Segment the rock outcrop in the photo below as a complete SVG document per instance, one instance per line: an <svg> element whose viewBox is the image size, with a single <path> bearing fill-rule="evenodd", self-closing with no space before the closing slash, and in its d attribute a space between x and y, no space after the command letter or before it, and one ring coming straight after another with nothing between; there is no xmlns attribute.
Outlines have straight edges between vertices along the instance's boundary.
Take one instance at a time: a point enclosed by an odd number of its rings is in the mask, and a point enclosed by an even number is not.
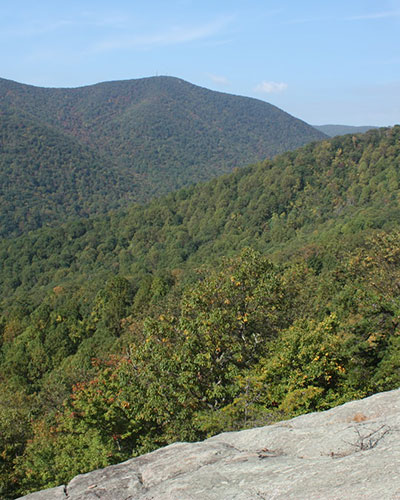
<svg viewBox="0 0 400 500"><path fill-rule="evenodd" d="M375 395L360 401L354 401L324 412L309 414L261 428L221 434L199 443L177 443L114 466L77 476L66 485L24 496L25 500L145 500L214 500L299 499L303 500L400 499L400 389Z"/></svg>

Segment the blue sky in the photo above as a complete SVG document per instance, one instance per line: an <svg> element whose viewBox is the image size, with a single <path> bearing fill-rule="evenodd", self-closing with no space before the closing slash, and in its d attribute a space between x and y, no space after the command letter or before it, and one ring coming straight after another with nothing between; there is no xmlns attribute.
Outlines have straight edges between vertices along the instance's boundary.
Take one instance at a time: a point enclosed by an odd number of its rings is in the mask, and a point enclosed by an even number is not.
<svg viewBox="0 0 400 500"><path fill-rule="evenodd" d="M51 0L0 0L0 76L24 83L49 87L73 87L111 80L139 78L159 74L179 77L198 85L220 91L263 99L312 124L336 123L354 125L392 125L400 122L400 0L272 0L171 0L167 1L103 0Z"/></svg>

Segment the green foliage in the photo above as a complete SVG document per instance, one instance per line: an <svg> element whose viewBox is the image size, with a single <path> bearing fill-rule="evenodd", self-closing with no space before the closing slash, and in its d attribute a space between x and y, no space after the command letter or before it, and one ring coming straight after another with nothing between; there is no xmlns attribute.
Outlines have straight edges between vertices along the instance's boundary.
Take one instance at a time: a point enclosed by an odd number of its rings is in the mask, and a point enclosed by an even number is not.
<svg viewBox="0 0 400 500"><path fill-rule="evenodd" d="M376 391L382 391L389 387L400 387L400 333L398 330L395 335L397 335L390 338L388 346L384 352L373 379L373 385Z"/></svg>
<svg viewBox="0 0 400 500"><path fill-rule="evenodd" d="M23 454L27 440L32 436L31 421L35 413L35 398L30 397L19 388L10 384L7 384L5 380L1 380L0 393L0 494L1 498L6 498L12 495L18 482L13 465L14 458Z"/></svg>
<svg viewBox="0 0 400 500"><path fill-rule="evenodd" d="M88 467L92 470L103 467L112 463L109 458L109 447L104 441L99 432L94 429L89 430L84 434L77 435L72 433L71 434L57 435L54 429L48 428L45 422L40 421L35 424L35 438L27 445L23 461L19 459L16 460L15 473L19 484L18 490L21 495L27 493L34 489L41 489L44 484L51 488L64 483L72 477Z"/></svg>
<svg viewBox="0 0 400 500"><path fill-rule="evenodd" d="M346 339L342 333L338 334L338 322L334 314L319 323L311 320L303 320L296 322L288 329L282 331L277 339L269 345L270 350L269 355L259 362L264 388L263 400L266 405L273 403L279 404L281 409L287 414L300 413L325 408L335 398L339 398L342 383L348 362L345 346Z"/></svg>

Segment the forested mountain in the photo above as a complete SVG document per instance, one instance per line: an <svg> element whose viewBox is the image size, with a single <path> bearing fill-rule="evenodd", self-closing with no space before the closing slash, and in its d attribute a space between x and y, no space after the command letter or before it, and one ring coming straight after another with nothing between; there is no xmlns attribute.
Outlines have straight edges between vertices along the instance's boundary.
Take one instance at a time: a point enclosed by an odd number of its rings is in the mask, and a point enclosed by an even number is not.
<svg viewBox="0 0 400 500"><path fill-rule="evenodd" d="M389 228L397 225L399 215L398 196L399 183L400 127L381 129L357 136L346 136L308 145L294 152L289 152L262 163L247 167L207 183L180 190L145 206L135 206L108 216L75 221L53 229L42 229L27 236L0 243L0 254L3 265L0 275L1 296L11 298L17 293L52 286L68 281L95 279L96 274L119 272L134 279L156 271L200 263L212 256L227 255L249 245L264 252L270 252L299 242L306 243L318 232L320 238L331 231L335 234L353 234L364 228Z"/></svg>
<svg viewBox="0 0 400 500"><path fill-rule="evenodd" d="M0 319L1 342L0 363L0 493L4 498L63 483L78 473L117 462L177 440L196 440L215 433L267 423L306 411L321 409L400 385L400 304L399 299L400 267L400 126L317 142L200 185L185 188L143 206L134 206L111 214L68 222L56 228L43 228L0 244L2 307Z"/></svg>
<svg viewBox="0 0 400 500"><path fill-rule="evenodd" d="M73 89L40 88L0 79L0 176L9 188L1 190L1 235L14 234L71 216L97 212L102 213L115 206L123 206L132 201L141 202L188 184L208 179L244 165L325 137L312 127L263 101L211 91L172 77L154 77L136 80L110 82Z"/></svg>
<svg viewBox="0 0 400 500"><path fill-rule="evenodd" d="M379 128L375 126L357 126L337 125L333 125L327 124L329 125L313 125L316 129L330 137L334 137L340 135L348 134L353 133L351 134L363 133L369 130Z"/></svg>

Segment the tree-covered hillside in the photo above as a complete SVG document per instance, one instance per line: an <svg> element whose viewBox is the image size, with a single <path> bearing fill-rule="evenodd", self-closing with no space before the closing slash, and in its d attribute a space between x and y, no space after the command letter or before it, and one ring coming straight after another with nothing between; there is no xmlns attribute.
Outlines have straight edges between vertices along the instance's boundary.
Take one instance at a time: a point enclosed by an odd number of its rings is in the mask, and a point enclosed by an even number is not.
<svg viewBox="0 0 400 500"><path fill-rule="evenodd" d="M216 181L180 190L145 206L137 206L102 217L81 219L55 228L43 228L22 237L3 241L0 248L2 304L0 320L0 495L7 499L26 492L60 484L78 473L114 463L177 440L197 440L221 431L265 424L303 412L328 408L345 401L400 385L400 235L399 226L400 126L355 136L340 137L307 146L222 177Z"/></svg>
<svg viewBox="0 0 400 500"><path fill-rule="evenodd" d="M389 228L397 226L400 212L398 203L400 147L400 126L389 129L381 129L358 136L346 136L308 145L300 149L240 170L211 182L181 190L154 201L147 206L134 206L126 211L66 224L54 229L45 229L0 244L0 253L3 264L0 274L2 296L11 300L14 295L35 290L35 295L52 287L71 281L102 278L108 274L120 273L135 280L158 271L195 265L215 256L229 255L248 245L264 252L292 249L315 239L343 237L368 228Z"/></svg>
<svg viewBox="0 0 400 500"><path fill-rule="evenodd" d="M2 177L13 181L18 170L18 195L7 193L8 198L2 200L3 219L13 216L2 230L2 234L12 234L71 216L93 210L82 209L82 205L98 209L100 214L111 207L134 201L142 202L160 194L231 171L236 167L260 160L324 137L312 127L263 101L211 91L172 77L154 77L144 79L104 83L75 89L58 89L40 88L0 79L0 132L1 136L0 171ZM82 185L91 185L82 199ZM14 160L15 143L18 143L17 158ZM66 199L66 204L59 196L60 190ZM74 181L69 174L71 168L74 172ZM41 162L40 175L35 174ZM49 206L45 206L48 192ZM53 186L56 176L57 187Z"/></svg>

